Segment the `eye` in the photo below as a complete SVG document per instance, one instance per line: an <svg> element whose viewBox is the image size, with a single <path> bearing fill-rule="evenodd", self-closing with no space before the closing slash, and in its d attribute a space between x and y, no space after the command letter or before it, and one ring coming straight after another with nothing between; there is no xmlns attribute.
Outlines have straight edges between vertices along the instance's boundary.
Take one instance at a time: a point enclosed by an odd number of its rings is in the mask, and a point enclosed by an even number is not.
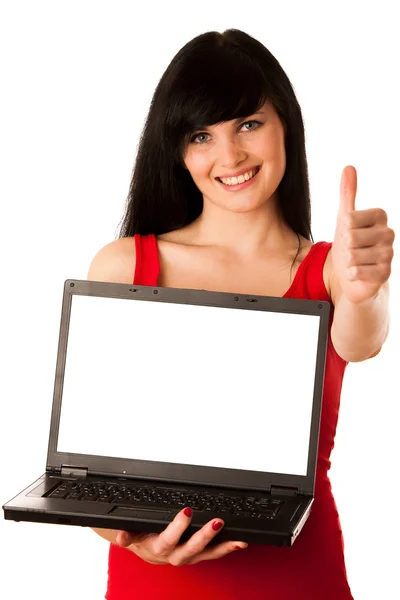
<svg viewBox="0 0 400 600"><path fill-rule="evenodd" d="M255 127L251 127L251 129L245 129L246 134L248 131L249 133L256 129L263 124L263 123L257 120L251 120L243 123L240 127L241 128L245 126L246 125L252 124L256 124L256 126ZM205 142L196 142L195 140L201 136L208 136L210 135L206 132L201 132L194 134L190 139L190 143L200 145L201 145Z"/></svg>
<svg viewBox="0 0 400 600"><path fill-rule="evenodd" d="M196 143L198 144L200 142L195 142L196 139L201 136L205 136L210 135L204 132L200 132L202 133L195 134L190 140L190 143ZM201 145L201 142L200 143Z"/></svg>
<svg viewBox="0 0 400 600"><path fill-rule="evenodd" d="M256 123L256 127L252 127L251 129L247 129L247 131L251 131L258 128L258 126L259 126L263 124L259 121L255 120L250 120L252 121L248 121L242 124L242 128L245 125L252 124Z"/></svg>

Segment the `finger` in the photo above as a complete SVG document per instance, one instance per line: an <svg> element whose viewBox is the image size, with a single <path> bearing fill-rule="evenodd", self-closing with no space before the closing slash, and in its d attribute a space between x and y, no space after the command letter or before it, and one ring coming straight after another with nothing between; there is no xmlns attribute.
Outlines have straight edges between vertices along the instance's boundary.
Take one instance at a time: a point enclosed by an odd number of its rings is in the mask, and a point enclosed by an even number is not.
<svg viewBox="0 0 400 600"><path fill-rule="evenodd" d="M390 263L394 253L392 247L378 246L369 246L371 247L359 248L350 248L347 252L348 267L354 266L371 265L383 263Z"/></svg>
<svg viewBox="0 0 400 600"><path fill-rule="evenodd" d="M247 548L248 544L245 542L237 542L229 541L220 544L217 546L211 549L206 548L203 552L193 558L188 564L195 564L201 561L214 560L222 557L232 552Z"/></svg>
<svg viewBox="0 0 400 600"><path fill-rule="evenodd" d="M148 549L152 551L155 556L160 556L169 555L175 548L179 542L180 538L191 522L192 511L188 506L176 515L172 522L167 526L165 530L156 537L152 542L151 547L148 545Z"/></svg>
<svg viewBox="0 0 400 600"><path fill-rule="evenodd" d="M117 533L116 538L116 544L122 547L125 547L129 546L132 542L132 535L130 532L121 530Z"/></svg>
<svg viewBox="0 0 400 600"><path fill-rule="evenodd" d="M343 215L351 211L355 211L355 201L357 189L357 174L356 169L352 166L346 166L343 170L341 178L340 189L340 198L339 213Z"/></svg>
<svg viewBox="0 0 400 600"><path fill-rule="evenodd" d="M201 553L210 541L214 538L224 525L224 522L220 519L215 519L209 522L193 535L191 537L187 542L177 547L175 551L169 556L169 562L174 565L188 564L196 555Z"/></svg>
<svg viewBox="0 0 400 600"><path fill-rule="evenodd" d="M390 244L391 237L388 230L379 226L372 227L355 229L351 229L344 234L346 242L347 248L356 248L369 247L369 246Z"/></svg>
<svg viewBox="0 0 400 600"><path fill-rule="evenodd" d="M353 229L365 227L370 227L376 224L379 225L386 225L388 220L387 213L383 209L379 208L370 209L358 211L352 211L348 213L343 217L345 225L349 229Z"/></svg>
<svg viewBox="0 0 400 600"><path fill-rule="evenodd" d="M391 268L390 264L379 264L377 265L368 265L356 266L350 267L347 271L347 277L350 281L354 281L358 280L367 282L373 284L381 284L385 282L389 277L391 273Z"/></svg>
<svg viewBox="0 0 400 600"><path fill-rule="evenodd" d="M116 538L116 542L118 546L125 547L129 547L132 543L136 543L157 534L151 534L144 532L128 531L122 530L118 532Z"/></svg>

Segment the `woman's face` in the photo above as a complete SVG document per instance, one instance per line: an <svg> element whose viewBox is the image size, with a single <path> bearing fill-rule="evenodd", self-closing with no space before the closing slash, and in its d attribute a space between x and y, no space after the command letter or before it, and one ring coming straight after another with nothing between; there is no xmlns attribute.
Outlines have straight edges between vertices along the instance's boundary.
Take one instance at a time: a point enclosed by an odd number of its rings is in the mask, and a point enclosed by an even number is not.
<svg viewBox="0 0 400 600"><path fill-rule="evenodd" d="M225 209L237 212L247 212L258 208L266 202L274 193L283 177L286 166L286 159L284 139L284 128L272 104L268 100L260 111L238 121L230 121L191 133L184 155L184 163L198 188L203 194L204 200ZM253 172L255 167L260 168L253 181L245 179L243 185L230 186L226 183L239 183L238 180L224 183L216 179L229 177L238 171Z"/></svg>

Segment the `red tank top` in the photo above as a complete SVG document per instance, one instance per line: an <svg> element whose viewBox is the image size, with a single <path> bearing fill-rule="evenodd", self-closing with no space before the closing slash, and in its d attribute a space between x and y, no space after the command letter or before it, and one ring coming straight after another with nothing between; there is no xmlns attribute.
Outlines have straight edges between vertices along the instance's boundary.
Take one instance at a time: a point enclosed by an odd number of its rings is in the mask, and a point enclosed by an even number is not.
<svg viewBox="0 0 400 600"><path fill-rule="evenodd" d="M335 501L332 494L328 473L337 424L343 375L347 363L336 352L332 344L330 333L333 315L332 304L327 352L315 489L315 499L310 516L297 540L292 547L279 547L254 544L219 559L176 567L171 565L153 565L144 561L132 552L114 544L110 544L107 600L292 600L354 600L347 581L342 531ZM323 268L331 243L319 242L314 244L300 265L291 286L284 297L330 301L323 279ZM135 235L136 263L134 284L156 286L160 269L156 237L152 235L145 236Z"/></svg>

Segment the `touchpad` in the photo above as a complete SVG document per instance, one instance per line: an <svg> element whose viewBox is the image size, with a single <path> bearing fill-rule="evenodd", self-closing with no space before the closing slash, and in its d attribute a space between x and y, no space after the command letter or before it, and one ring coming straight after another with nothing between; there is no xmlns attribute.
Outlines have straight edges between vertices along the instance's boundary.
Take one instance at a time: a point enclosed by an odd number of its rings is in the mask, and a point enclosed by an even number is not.
<svg viewBox="0 0 400 600"><path fill-rule="evenodd" d="M153 509L145 509L125 507L121 506L117 506L108 513L117 516L127 518L131 518L147 520L166 520L172 510L165 511Z"/></svg>

